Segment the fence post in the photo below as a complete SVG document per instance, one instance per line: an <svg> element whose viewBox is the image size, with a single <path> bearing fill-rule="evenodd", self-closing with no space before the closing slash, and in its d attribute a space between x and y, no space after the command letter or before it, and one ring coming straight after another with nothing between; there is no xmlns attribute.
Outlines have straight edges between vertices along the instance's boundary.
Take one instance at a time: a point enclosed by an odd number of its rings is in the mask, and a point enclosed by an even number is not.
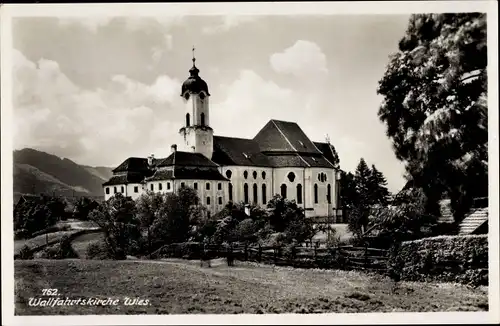
<svg viewBox="0 0 500 326"><path fill-rule="evenodd" d="M244 252L244 257L245 261L248 261L248 243L245 243Z"/></svg>
<svg viewBox="0 0 500 326"><path fill-rule="evenodd" d="M274 256L274 263L276 266L277 260L277 251L276 247L273 248Z"/></svg>
<svg viewBox="0 0 500 326"><path fill-rule="evenodd" d="M259 242L258 257L258 262L260 263L262 260L262 247L260 243Z"/></svg>
<svg viewBox="0 0 500 326"><path fill-rule="evenodd" d="M364 264L365 270L368 266L368 245L365 241L364 259Z"/></svg>

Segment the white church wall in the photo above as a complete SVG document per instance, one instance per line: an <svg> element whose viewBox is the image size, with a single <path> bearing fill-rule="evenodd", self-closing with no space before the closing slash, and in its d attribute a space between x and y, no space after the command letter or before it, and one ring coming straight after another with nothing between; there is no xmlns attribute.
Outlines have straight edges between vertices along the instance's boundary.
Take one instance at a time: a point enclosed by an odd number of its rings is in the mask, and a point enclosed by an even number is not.
<svg viewBox="0 0 500 326"><path fill-rule="evenodd" d="M274 178L273 194L281 194L281 186L286 185L287 194L286 198L289 200L295 200L299 206L304 208L304 175L304 168L290 167L283 168L274 168ZM300 204L298 200L297 185L302 185L302 199ZM292 182L288 176L291 173L295 174Z"/></svg>
<svg viewBox="0 0 500 326"><path fill-rule="evenodd" d="M223 176L227 177L227 170L231 171L231 175L230 182L233 187L233 192L232 201L235 203L244 202L245 197L244 194L244 184L248 184L248 202L253 204L253 185L257 184L257 204L261 206L265 207L267 203L272 197L274 195L272 186L273 170L272 168L248 166L223 166L218 168ZM263 185L265 185L266 194L265 203L263 201ZM230 200L228 191L227 189L226 203ZM246 179L244 176L246 170L248 174ZM254 172L256 173L256 177L254 179ZM265 177L262 176L264 172Z"/></svg>

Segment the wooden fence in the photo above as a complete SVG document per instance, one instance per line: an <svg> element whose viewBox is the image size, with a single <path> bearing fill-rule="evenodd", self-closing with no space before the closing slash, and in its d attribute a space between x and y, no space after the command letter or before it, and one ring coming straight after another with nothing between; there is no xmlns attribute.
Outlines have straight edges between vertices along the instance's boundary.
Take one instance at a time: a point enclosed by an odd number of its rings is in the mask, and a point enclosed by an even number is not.
<svg viewBox="0 0 500 326"><path fill-rule="evenodd" d="M243 261L250 261L285 266L289 266L307 268L331 268L365 270L383 272L387 269L388 254L388 250L375 248L348 246L340 246L328 248L295 246L293 247L251 246L242 244L237 244L225 246L211 245L203 245L195 243L188 244L176 244L168 245L158 250L152 254L152 258L167 258L171 257L191 259L203 259L226 258L230 257L233 259ZM179 246L184 246L185 249L179 251ZM190 245L190 249L186 249Z"/></svg>

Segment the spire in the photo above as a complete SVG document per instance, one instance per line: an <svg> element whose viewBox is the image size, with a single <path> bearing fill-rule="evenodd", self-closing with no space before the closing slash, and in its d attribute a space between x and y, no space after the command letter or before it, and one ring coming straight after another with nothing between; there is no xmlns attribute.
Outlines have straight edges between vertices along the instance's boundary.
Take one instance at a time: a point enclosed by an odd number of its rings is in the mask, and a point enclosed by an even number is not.
<svg viewBox="0 0 500 326"><path fill-rule="evenodd" d="M193 65L191 69L189 71L191 76L195 77L198 76L199 70L196 66L195 63L196 60L194 52L195 52L195 48L193 44L192 51L192 57Z"/></svg>

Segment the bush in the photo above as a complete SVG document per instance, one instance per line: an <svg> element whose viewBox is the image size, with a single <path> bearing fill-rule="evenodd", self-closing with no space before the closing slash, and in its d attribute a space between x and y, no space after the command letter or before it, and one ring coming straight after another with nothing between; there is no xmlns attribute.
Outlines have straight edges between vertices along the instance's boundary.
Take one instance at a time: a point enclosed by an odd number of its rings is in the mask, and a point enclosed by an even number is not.
<svg viewBox="0 0 500 326"><path fill-rule="evenodd" d="M31 237L35 237L40 235L62 231L67 231L71 229L72 228L68 225L64 225L62 226L53 225L55 226L52 226L36 232L31 235Z"/></svg>
<svg viewBox="0 0 500 326"><path fill-rule="evenodd" d="M27 229L19 229L14 232L14 240L20 240L25 239L30 237L30 235Z"/></svg>
<svg viewBox="0 0 500 326"><path fill-rule="evenodd" d="M105 243L102 241L98 242L95 242L88 245L86 251L86 258L88 259L101 260L105 260L112 259L114 258L112 254Z"/></svg>
<svg viewBox="0 0 500 326"><path fill-rule="evenodd" d="M21 248L21 249L18 255L14 257L17 259L25 260L29 260L34 259L34 255L32 250L29 246L25 245Z"/></svg>
<svg viewBox="0 0 500 326"><path fill-rule="evenodd" d="M432 280L450 282L457 282L472 285L488 285L488 237L485 235L473 236L442 236L418 240L414 241L402 242L399 247L395 247L390 251L389 268L389 273L399 275L401 280L424 281Z"/></svg>
<svg viewBox="0 0 500 326"><path fill-rule="evenodd" d="M71 245L71 238L67 236L64 236L59 243L53 245L45 248L41 253L40 258L53 259L79 258L77 253L74 250Z"/></svg>

